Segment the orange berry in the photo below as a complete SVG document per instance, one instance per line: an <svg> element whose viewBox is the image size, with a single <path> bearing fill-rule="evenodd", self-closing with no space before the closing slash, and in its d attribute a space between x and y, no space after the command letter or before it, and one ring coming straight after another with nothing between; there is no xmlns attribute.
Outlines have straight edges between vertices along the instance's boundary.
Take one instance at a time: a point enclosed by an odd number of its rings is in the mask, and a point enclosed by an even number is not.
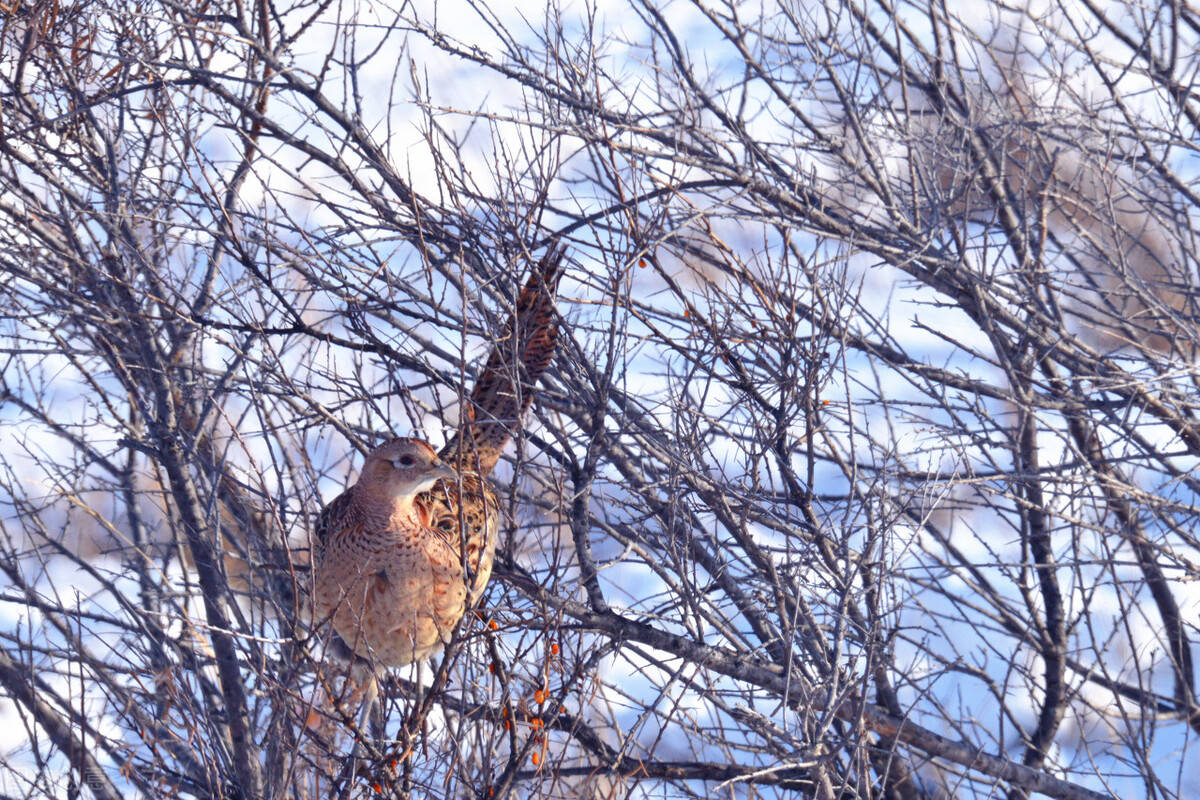
<svg viewBox="0 0 1200 800"><path fill-rule="evenodd" d="M550 646L551 653L554 655L558 655L559 651L559 647L557 643L552 642Z"/></svg>
<svg viewBox="0 0 1200 800"><path fill-rule="evenodd" d="M498 625L496 621L494 620L490 620L489 622L489 626L492 631L494 631L498 630Z"/></svg>
<svg viewBox="0 0 1200 800"><path fill-rule="evenodd" d="M531 761L534 766L538 766L540 762L540 753L534 752L531 756Z"/></svg>

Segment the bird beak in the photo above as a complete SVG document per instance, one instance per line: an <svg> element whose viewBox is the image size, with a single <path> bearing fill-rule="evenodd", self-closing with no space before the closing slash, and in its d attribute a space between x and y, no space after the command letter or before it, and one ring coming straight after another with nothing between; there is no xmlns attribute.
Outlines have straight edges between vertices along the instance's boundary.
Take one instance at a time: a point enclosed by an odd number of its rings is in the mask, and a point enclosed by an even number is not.
<svg viewBox="0 0 1200 800"><path fill-rule="evenodd" d="M431 464L430 476L453 482L457 480L457 472L443 462L438 461Z"/></svg>

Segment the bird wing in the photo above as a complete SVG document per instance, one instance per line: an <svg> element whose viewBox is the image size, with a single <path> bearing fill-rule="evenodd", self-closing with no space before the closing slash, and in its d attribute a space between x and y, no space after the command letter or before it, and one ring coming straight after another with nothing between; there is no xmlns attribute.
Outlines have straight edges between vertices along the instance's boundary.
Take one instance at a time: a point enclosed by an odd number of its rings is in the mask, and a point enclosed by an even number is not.
<svg viewBox="0 0 1200 800"><path fill-rule="evenodd" d="M351 492L348 490L343 492L323 507L319 513L313 529L316 544L322 544L328 541L329 537L337 533L344 523L351 501Z"/></svg>
<svg viewBox="0 0 1200 800"><path fill-rule="evenodd" d="M417 496L416 502L429 517L428 526L440 539L451 547L457 563L465 565L470 574L470 603L474 601L482 592L490 576L499 524L499 502L488 481L473 473L463 473L460 478L460 485L443 480L433 489Z"/></svg>

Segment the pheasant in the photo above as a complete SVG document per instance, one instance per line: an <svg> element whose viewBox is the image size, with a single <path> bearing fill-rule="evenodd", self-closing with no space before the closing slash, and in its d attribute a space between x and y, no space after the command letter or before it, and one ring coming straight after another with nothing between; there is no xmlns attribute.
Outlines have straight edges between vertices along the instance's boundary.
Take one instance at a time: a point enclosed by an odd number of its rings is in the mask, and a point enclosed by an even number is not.
<svg viewBox="0 0 1200 800"><path fill-rule="evenodd" d="M370 665L368 711L375 694L374 668L402 665L427 658L447 643L466 610L478 600L490 578L499 523L499 505L488 478L532 398L534 384L548 367L558 341L553 299L564 249L550 249L525 284L502 337L495 343L465 407L461 429L439 453L420 439L400 438L386 442L368 454L358 481L321 510L314 530L314 614L318 623L328 620L360 669Z"/></svg>

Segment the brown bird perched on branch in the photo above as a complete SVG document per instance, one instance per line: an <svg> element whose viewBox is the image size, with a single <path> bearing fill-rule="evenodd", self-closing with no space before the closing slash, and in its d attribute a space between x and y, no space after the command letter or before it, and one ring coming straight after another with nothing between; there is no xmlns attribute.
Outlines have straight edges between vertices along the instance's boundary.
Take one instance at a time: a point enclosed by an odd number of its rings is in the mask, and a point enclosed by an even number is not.
<svg viewBox="0 0 1200 800"><path fill-rule="evenodd" d="M549 250L526 283L501 338L496 341L464 409L462 428L439 453L420 439L396 438L369 453L358 481L322 509L315 528L313 589L315 618L319 624L331 620L335 634L355 657L358 667L370 666L368 711L375 694L374 667L398 666L427 658L446 644L467 609L478 600L491 574L499 520L497 499L487 478L531 402L535 383L550 364L558 339L553 299L564 249L556 247Z"/></svg>

